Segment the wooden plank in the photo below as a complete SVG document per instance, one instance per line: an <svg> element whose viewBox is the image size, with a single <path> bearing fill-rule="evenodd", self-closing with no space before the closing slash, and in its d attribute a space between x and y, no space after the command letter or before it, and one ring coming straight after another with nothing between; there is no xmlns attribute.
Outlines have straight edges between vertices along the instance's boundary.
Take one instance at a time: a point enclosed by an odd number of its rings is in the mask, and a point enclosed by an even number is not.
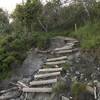
<svg viewBox="0 0 100 100"><path fill-rule="evenodd" d="M46 65L54 65L66 63L66 60L63 60L61 61L50 62L46 62Z"/></svg>
<svg viewBox="0 0 100 100"><path fill-rule="evenodd" d="M41 74L36 75L33 77L37 79L38 78L45 78L55 76L59 76L60 74L60 72L53 72L55 73L51 73Z"/></svg>
<svg viewBox="0 0 100 100"><path fill-rule="evenodd" d="M22 91L25 92L29 93L27 92L32 93L32 92L35 93L51 93L52 92L52 88L23 88Z"/></svg>
<svg viewBox="0 0 100 100"><path fill-rule="evenodd" d="M79 48L74 48L76 49L68 50L63 50L55 52L57 54L70 53L75 52L79 50Z"/></svg>
<svg viewBox="0 0 100 100"><path fill-rule="evenodd" d="M48 68L44 69L39 69L39 72L53 72L62 71L62 68Z"/></svg>
<svg viewBox="0 0 100 100"><path fill-rule="evenodd" d="M36 85L41 85L52 84L57 82L57 79L48 79L50 80L46 80L34 81L30 82L30 84L31 86Z"/></svg>
<svg viewBox="0 0 100 100"><path fill-rule="evenodd" d="M96 94L97 90L97 87L94 86L94 96L95 100L97 100L97 92Z"/></svg>
<svg viewBox="0 0 100 100"><path fill-rule="evenodd" d="M19 96L20 95L2 95L1 97L0 95L0 100L10 100L15 98Z"/></svg>
<svg viewBox="0 0 100 100"><path fill-rule="evenodd" d="M68 53L72 53L74 51L70 50L64 50L55 52L57 54Z"/></svg>
<svg viewBox="0 0 100 100"><path fill-rule="evenodd" d="M67 56L63 56L61 57L53 58L47 59L48 63L49 61L53 61L60 60L67 59Z"/></svg>
<svg viewBox="0 0 100 100"><path fill-rule="evenodd" d="M71 45L63 46L64 47L54 49L54 51L65 50L73 49L71 48L75 45L73 44L69 44Z"/></svg>

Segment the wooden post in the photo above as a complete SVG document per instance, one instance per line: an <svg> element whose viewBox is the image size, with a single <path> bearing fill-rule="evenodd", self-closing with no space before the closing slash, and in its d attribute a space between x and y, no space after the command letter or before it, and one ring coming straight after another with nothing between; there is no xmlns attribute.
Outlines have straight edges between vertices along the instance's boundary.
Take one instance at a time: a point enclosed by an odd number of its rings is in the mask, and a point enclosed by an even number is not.
<svg viewBox="0 0 100 100"><path fill-rule="evenodd" d="M77 24L75 24L75 32L77 32Z"/></svg>

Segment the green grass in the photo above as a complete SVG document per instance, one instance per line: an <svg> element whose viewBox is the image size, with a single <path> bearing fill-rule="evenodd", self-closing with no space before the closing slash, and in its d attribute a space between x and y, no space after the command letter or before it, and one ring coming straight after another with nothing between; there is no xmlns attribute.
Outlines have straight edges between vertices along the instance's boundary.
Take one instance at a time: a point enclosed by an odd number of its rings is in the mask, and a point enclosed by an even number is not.
<svg viewBox="0 0 100 100"><path fill-rule="evenodd" d="M84 26L79 28L77 31L78 32L73 32L69 35L76 38L79 39L80 43L81 41L81 47L82 49L86 49L99 48L100 46L100 22L95 22L97 23L88 23Z"/></svg>
<svg viewBox="0 0 100 100"><path fill-rule="evenodd" d="M65 64L60 65L63 67L63 71L66 71L70 66L70 65L65 63Z"/></svg>
<svg viewBox="0 0 100 100"><path fill-rule="evenodd" d="M86 85L82 83L76 82L75 81L72 85L72 89L71 90L73 95L76 96L77 96L81 93L86 92Z"/></svg>
<svg viewBox="0 0 100 100"><path fill-rule="evenodd" d="M67 90L66 86L67 88L67 84L63 81L60 81L56 83L53 88L53 92L56 93L56 94L65 92Z"/></svg>

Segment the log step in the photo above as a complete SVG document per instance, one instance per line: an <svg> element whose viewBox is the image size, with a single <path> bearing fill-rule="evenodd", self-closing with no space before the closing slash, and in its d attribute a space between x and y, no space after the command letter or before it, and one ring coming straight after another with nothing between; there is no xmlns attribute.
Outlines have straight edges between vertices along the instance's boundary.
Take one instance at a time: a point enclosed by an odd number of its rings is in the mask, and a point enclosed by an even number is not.
<svg viewBox="0 0 100 100"><path fill-rule="evenodd" d="M64 50L55 52L57 54L68 53L72 53L74 51L70 50Z"/></svg>
<svg viewBox="0 0 100 100"><path fill-rule="evenodd" d="M68 50L63 50L55 52L57 54L70 53L75 52L79 50L77 47L76 49Z"/></svg>
<svg viewBox="0 0 100 100"><path fill-rule="evenodd" d="M60 60L67 59L67 56L61 56L63 57L53 58L47 59L48 63L49 61L53 61Z"/></svg>
<svg viewBox="0 0 100 100"><path fill-rule="evenodd" d="M34 86L38 85L41 85L52 84L57 82L57 79L52 79L50 80L46 80L34 81L30 82L30 83L31 86L36 85Z"/></svg>
<svg viewBox="0 0 100 100"><path fill-rule="evenodd" d="M58 76L60 75L60 72L56 72L52 73L40 74L34 76L35 79L41 78L45 78L49 77Z"/></svg>
<svg viewBox="0 0 100 100"><path fill-rule="evenodd" d="M71 48L75 45L73 44L69 44L71 45L62 46L64 47L54 49L54 51L65 50L73 49Z"/></svg>
<svg viewBox="0 0 100 100"><path fill-rule="evenodd" d="M62 68L47 68L43 69L39 69L39 72L53 72L62 71Z"/></svg>
<svg viewBox="0 0 100 100"><path fill-rule="evenodd" d="M66 63L66 60L63 60L61 61L50 62L46 62L46 65L54 65Z"/></svg>
<svg viewBox="0 0 100 100"><path fill-rule="evenodd" d="M23 88L22 90L23 92L32 93L51 93L52 92L52 88Z"/></svg>

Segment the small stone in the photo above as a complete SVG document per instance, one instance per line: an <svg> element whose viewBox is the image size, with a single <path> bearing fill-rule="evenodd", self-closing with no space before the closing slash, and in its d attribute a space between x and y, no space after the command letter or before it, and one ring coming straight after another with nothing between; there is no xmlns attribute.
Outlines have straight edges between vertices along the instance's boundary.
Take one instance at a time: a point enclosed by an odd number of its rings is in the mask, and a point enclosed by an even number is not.
<svg viewBox="0 0 100 100"><path fill-rule="evenodd" d="M78 75L81 73L78 71L74 72Z"/></svg>

